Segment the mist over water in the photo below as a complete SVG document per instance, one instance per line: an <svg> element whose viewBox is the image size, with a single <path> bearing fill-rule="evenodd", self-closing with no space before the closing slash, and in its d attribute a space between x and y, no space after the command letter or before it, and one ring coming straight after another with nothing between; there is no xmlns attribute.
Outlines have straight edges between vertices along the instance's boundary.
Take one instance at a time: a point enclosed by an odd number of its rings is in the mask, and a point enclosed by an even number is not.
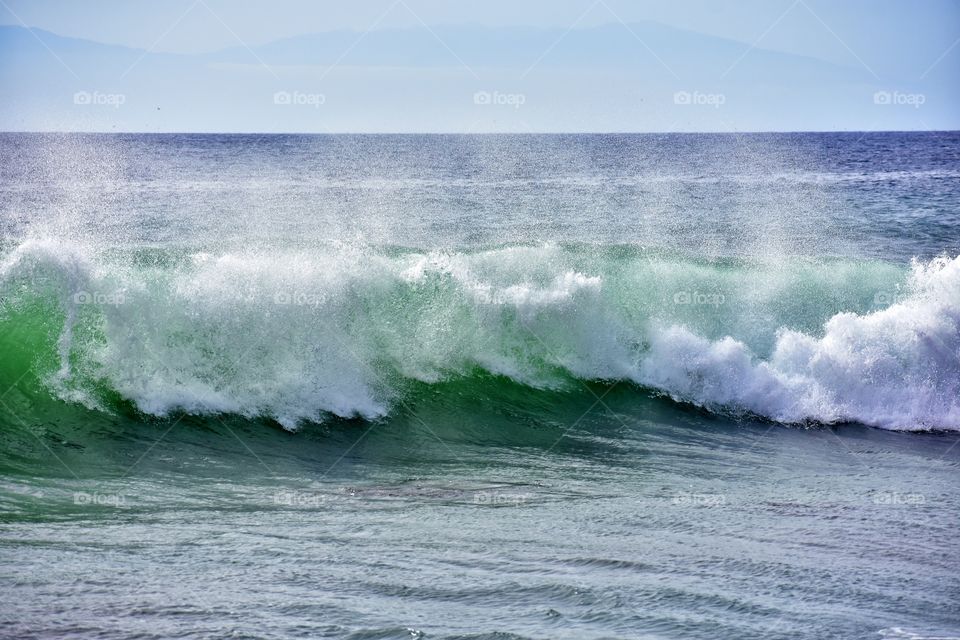
<svg viewBox="0 0 960 640"><path fill-rule="evenodd" d="M98 247L156 246L203 250L211 253L304 248L333 243L452 249L568 242L636 245L678 251L695 257L734 256L775 259L788 255L884 258L903 262L956 250L956 133L731 134L392 136L4 134L0 143L9 162L3 166L4 238L51 236Z"/></svg>
<svg viewBox="0 0 960 640"><path fill-rule="evenodd" d="M950 134L687 136L5 136L22 162L5 167L11 187L3 192L10 245L2 269L11 322L33 322L56 336L59 366L46 376L50 390L63 399L106 410L117 395L147 415L165 416L179 411L273 418L287 428L333 416L374 419L388 415L411 382L433 383L483 372L536 388L560 388L576 380L624 381L713 410L752 413L779 421L857 422L896 429L959 429L957 315L960 310L960 278L954 229L958 177ZM904 137L923 143L903 158ZM912 206L923 193L925 209Z"/></svg>

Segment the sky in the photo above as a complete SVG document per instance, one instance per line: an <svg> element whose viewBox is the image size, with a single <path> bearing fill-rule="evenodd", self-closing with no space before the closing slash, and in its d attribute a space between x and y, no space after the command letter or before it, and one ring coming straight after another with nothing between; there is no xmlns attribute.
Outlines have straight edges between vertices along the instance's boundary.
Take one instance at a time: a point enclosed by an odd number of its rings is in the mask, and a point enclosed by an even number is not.
<svg viewBox="0 0 960 640"><path fill-rule="evenodd" d="M253 45L296 35L341 29L365 30L375 23L382 28L465 23L497 27L510 26L558 27L597 26L619 18L626 22L651 20L686 29L752 43L761 38L765 47L820 57L837 62L856 62L854 52L878 56L897 40L915 41L938 35L960 39L960 4L954 0L810 0L795 6L794 0L738 0L732 3L714 0L605 0L601 4L590 0L490 0L472 3L447 0L409 0L395 5L393 0L342 2L307 0L273 0L268 2L245 0L168 0L159 3L136 0L6 0L0 7L0 24L24 23L65 35L168 52L195 53L236 45L240 41ZM818 18L843 38L852 51L818 27Z"/></svg>
<svg viewBox="0 0 960 640"><path fill-rule="evenodd" d="M0 128L11 130L450 131L496 131L843 130L960 128L957 87L960 79L960 3L956 0L678 0L655 2L644 0L491 0L475 3L434 0L382 0L345 3L301 0L170 0L162 3L121 0L0 0L0 25L41 29L22 39L14 28L0 32L0 97ZM277 40L341 31L354 33L280 47ZM124 49L95 49L94 42L140 49L131 59ZM91 94L89 103L62 100L78 93ZM58 35L90 41L82 45L56 39ZM123 70L106 74L112 63Z"/></svg>

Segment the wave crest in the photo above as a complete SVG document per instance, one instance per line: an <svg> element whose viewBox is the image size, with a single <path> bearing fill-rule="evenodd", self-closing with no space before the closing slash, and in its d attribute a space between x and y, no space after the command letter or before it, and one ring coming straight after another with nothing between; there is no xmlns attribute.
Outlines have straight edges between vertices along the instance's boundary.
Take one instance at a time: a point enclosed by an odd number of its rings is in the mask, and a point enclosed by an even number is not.
<svg viewBox="0 0 960 640"><path fill-rule="evenodd" d="M0 323L32 322L47 328L59 366L45 374L48 387L62 399L103 407L106 392L120 395L146 414L227 412L273 418L288 428L329 415L375 419L387 415L413 381L433 383L483 370L534 387L565 387L573 378L631 382L712 410L752 412L781 422L858 422L891 429L960 429L960 257L914 264L910 270L879 262L840 261L768 263L694 261L622 247L521 246L473 252L420 252L342 245L294 254L209 255L147 251L109 254L49 240L32 240L17 246L0 264L0 288L7 302Z"/></svg>

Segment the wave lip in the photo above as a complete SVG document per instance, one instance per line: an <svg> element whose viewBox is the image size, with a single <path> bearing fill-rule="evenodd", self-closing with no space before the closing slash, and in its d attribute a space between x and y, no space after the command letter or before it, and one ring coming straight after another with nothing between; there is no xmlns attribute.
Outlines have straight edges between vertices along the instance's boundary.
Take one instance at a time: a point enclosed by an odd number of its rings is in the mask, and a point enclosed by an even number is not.
<svg viewBox="0 0 960 640"><path fill-rule="evenodd" d="M574 388L573 379L628 381L713 411L746 411L781 422L853 422L899 430L960 429L960 258L914 262L909 272L885 263L711 263L608 247L516 246L470 252L423 252L341 245L309 253L145 256L110 254L54 240L30 240L15 248L0 264L0 292L7 301L0 323L31 323L50 334L46 387L61 399L105 409L116 394L145 414L162 416L177 411L267 416L292 429L303 420L320 421L330 415L376 420L389 414L414 382L430 384L483 371L533 387Z"/></svg>
<svg viewBox="0 0 960 640"><path fill-rule="evenodd" d="M953 260L937 259L928 264L914 263L909 285L911 293L889 307L864 315L846 312L834 315L824 324L822 337L780 328L771 359L759 362L743 343L728 337L712 343L676 325L657 332L649 355L643 361L638 381L681 399L710 408L738 407L781 422L795 423L812 420L825 423L858 422L873 426L903 430L960 429L960 257Z"/></svg>

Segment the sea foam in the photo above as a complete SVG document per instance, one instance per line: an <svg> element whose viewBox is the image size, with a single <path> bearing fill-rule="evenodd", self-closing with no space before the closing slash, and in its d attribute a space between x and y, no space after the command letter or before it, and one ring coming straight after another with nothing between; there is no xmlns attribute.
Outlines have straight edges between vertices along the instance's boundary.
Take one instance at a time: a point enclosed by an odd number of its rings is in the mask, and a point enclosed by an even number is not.
<svg viewBox="0 0 960 640"><path fill-rule="evenodd" d="M58 366L43 375L50 390L63 399L105 409L104 394L118 394L145 414L161 416L177 411L271 417L288 428L334 415L375 420L397 408L412 383L431 384L484 371L535 388L578 388L577 380L625 381L713 411L748 412L786 423L851 421L895 430L960 429L960 258L915 262L909 269L876 261L708 262L617 247L516 246L470 252L424 252L334 244L310 252L261 254L108 253L53 240L30 240L11 250L0 265L0 286L7 301L0 321L41 323L50 334ZM39 303L58 312L29 311Z"/></svg>

